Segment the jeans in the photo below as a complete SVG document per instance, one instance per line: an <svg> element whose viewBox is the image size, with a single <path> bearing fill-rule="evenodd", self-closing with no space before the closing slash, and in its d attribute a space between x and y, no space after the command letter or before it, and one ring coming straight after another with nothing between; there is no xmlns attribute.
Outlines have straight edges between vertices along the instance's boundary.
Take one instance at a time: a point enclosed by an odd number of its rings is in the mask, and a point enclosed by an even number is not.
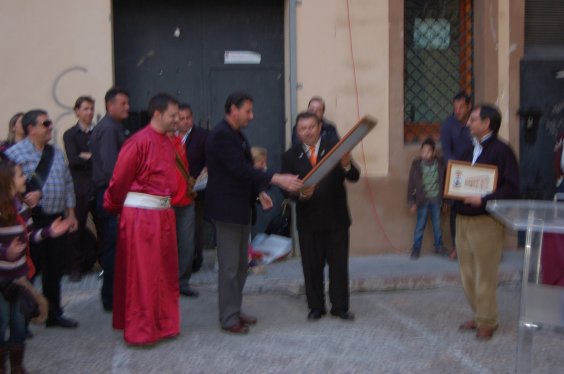
<svg viewBox="0 0 564 374"><path fill-rule="evenodd" d="M435 250L439 250L443 247L440 216L441 204L438 202L426 202L417 208L417 221L414 234L414 243L412 249L414 253L419 253L421 248L422 241L428 215L430 214L433 228L434 240L434 246Z"/></svg>
<svg viewBox="0 0 564 374"><path fill-rule="evenodd" d="M108 213L103 207L105 188L103 187L97 189L97 194L96 198L98 216L102 227L102 266L104 271L103 278L103 283L101 291L101 297L103 305L106 308L111 309L113 304L113 294L114 272L115 256L117 236L118 226L117 216Z"/></svg>
<svg viewBox="0 0 564 374"><path fill-rule="evenodd" d="M24 316L20 313L19 306L19 296L14 302L9 302L0 294L0 332L1 340L0 347L5 347L9 344L23 344L26 338L26 322ZM8 341L6 339L6 331L9 326L10 330L10 337Z"/></svg>

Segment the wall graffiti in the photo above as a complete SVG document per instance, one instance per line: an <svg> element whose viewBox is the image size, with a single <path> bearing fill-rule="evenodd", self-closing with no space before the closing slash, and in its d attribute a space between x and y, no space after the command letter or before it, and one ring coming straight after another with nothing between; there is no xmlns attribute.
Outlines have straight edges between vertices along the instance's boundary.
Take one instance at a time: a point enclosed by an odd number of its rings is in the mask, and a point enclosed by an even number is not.
<svg viewBox="0 0 564 374"><path fill-rule="evenodd" d="M61 100L59 95L58 90L60 84L63 79L68 79L71 74L78 72L85 74L89 73L88 72L88 68L81 66L74 66L64 70L54 79L51 90L51 95L52 99L55 103L62 111L54 120L53 140L57 145L58 141L58 126L62 119L70 115L74 115L74 110L72 105L69 105L62 100Z"/></svg>

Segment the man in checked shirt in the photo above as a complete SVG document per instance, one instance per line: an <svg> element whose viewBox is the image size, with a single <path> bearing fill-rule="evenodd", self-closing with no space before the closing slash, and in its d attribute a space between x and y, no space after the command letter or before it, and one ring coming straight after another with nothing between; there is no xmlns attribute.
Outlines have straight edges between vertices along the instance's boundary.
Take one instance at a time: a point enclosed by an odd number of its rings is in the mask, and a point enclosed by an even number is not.
<svg viewBox="0 0 564 374"><path fill-rule="evenodd" d="M48 144L52 136L53 124L46 111L38 109L27 112L22 119L22 124L26 138L9 149L5 152L6 156L21 166L28 182L28 191L23 199L32 209L32 217L36 228L48 227L56 218L64 216L70 221L69 231L75 231L79 226L74 212L75 204L75 198L73 182L62 152L58 147ZM61 307L61 296L60 283L63 273L66 235L56 238L46 238L43 242L31 245L32 257L36 266L41 272L43 294L49 302L49 312L46 327L76 328L79 322L63 316L63 311ZM36 171L41 159L44 159L42 168L43 172ZM38 177L43 175L47 177Z"/></svg>

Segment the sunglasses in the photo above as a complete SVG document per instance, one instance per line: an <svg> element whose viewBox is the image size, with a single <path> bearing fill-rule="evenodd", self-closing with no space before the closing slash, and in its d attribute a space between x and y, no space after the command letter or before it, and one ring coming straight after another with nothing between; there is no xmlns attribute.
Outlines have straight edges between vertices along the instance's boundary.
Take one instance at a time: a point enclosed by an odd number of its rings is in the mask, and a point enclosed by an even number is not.
<svg viewBox="0 0 564 374"><path fill-rule="evenodd" d="M45 121L41 123L45 128L46 126L46 128L51 126L54 123L50 120L45 120Z"/></svg>

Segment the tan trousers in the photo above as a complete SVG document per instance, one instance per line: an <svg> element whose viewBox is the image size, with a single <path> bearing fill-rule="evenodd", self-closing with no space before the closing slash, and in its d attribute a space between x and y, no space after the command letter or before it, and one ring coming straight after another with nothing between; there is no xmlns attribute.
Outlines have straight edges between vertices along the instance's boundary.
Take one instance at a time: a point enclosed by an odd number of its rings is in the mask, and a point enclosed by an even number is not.
<svg viewBox="0 0 564 374"><path fill-rule="evenodd" d="M474 313L474 320L478 326L496 327L498 322L496 293L498 281L498 270L503 247L505 230L503 224L488 215L472 216L456 215L456 247L459 260L462 283L466 297Z"/></svg>

